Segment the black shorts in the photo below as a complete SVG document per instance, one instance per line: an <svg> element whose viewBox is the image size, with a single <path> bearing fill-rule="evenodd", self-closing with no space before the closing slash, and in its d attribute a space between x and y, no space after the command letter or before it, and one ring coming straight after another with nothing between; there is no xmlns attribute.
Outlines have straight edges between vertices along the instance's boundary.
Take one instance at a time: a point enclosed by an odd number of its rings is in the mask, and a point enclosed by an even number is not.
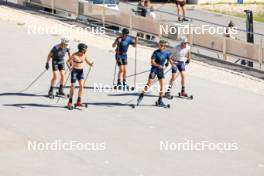
<svg viewBox="0 0 264 176"><path fill-rule="evenodd" d="M176 6L177 6L181 5L179 6L184 7L186 3L184 2L186 1L178 1L176 0Z"/></svg>
<svg viewBox="0 0 264 176"><path fill-rule="evenodd" d="M73 69L71 72L71 83L75 83L77 79L79 81L84 79L84 76L83 69Z"/></svg>
<svg viewBox="0 0 264 176"><path fill-rule="evenodd" d="M163 69L160 69L156 67L152 67L149 75L149 79L155 79L156 75L158 78L158 80L164 79L164 73Z"/></svg>
<svg viewBox="0 0 264 176"><path fill-rule="evenodd" d="M52 67L53 71L58 71L59 70L60 71L65 70L65 64L63 63L52 63Z"/></svg>
<svg viewBox="0 0 264 176"><path fill-rule="evenodd" d="M116 56L116 59L118 66L124 65L128 65L128 63L127 58L123 58Z"/></svg>
<svg viewBox="0 0 264 176"><path fill-rule="evenodd" d="M175 62L176 66L177 67L172 67L172 73L177 73L178 69L180 73L181 72L185 71L185 62L179 61L176 63Z"/></svg>

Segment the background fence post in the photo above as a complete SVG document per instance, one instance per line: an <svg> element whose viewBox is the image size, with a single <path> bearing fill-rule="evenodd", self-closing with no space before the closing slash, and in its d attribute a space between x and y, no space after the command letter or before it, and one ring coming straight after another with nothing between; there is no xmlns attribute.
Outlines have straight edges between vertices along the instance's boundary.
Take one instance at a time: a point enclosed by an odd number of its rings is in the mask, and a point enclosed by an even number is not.
<svg viewBox="0 0 264 176"><path fill-rule="evenodd" d="M56 0L52 0L51 3L52 14L54 14L55 1Z"/></svg>
<svg viewBox="0 0 264 176"><path fill-rule="evenodd" d="M227 61L227 57L226 48L226 39L227 38L223 37L223 58L226 62Z"/></svg>
<svg viewBox="0 0 264 176"><path fill-rule="evenodd" d="M260 39L259 52L259 65L260 69L262 69L263 55L263 39Z"/></svg>
<svg viewBox="0 0 264 176"><path fill-rule="evenodd" d="M105 7L101 6L103 7L103 11L102 18L103 26L105 29ZM103 0L104 5L105 4L105 0Z"/></svg>

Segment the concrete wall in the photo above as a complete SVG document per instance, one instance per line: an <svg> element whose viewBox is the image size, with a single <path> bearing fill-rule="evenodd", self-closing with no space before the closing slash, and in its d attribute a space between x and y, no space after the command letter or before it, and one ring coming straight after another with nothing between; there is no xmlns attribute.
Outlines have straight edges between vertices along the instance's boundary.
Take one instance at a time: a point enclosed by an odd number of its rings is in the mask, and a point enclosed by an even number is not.
<svg viewBox="0 0 264 176"><path fill-rule="evenodd" d="M239 1L237 0L188 0L188 3L195 4L211 3L213 4L216 3L236 3ZM252 3L257 2L261 3L260 2L264 3L264 0L243 0L245 4L246 3Z"/></svg>

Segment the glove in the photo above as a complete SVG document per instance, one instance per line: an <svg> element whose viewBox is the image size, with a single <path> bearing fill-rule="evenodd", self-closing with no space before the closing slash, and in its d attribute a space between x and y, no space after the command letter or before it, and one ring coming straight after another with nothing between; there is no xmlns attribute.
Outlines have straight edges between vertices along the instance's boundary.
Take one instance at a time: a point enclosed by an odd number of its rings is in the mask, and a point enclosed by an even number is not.
<svg viewBox="0 0 264 176"><path fill-rule="evenodd" d="M169 62L168 61L165 65L165 67L168 67L169 66Z"/></svg>
<svg viewBox="0 0 264 176"><path fill-rule="evenodd" d="M49 68L49 63L47 62L45 66L46 70L50 69Z"/></svg>
<svg viewBox="0 0 264 176"><path fill-rule="evenodd" d="M90 65L90 67L93 67L94 63L93 61Z"/></svg>
<svg viewBox="0 0 264 176"><path fill-rule="evenodd" d="M185 63L187 66L190 62L190 61L189 58Z"/></svg>

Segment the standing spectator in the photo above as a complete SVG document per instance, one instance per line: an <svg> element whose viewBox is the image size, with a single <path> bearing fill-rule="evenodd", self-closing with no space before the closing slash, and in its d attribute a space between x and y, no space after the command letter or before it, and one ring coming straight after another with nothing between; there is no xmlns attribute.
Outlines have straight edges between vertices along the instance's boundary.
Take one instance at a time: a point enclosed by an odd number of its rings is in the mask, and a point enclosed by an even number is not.
<svg viewBox="0 0 264 176"><path fill-rule="evenodd" d="M234 24L231 20L228 25L225 33L225 37L235 39L237 38L234 36L233 37L233 32Z"/></svg>
<svg viewBox="0 0 264 176"><path fill-rule="evenodd" d="M148 0L145 0L144 3L141 13L141 16L146 17L148 16L150 7L150 4Z"/></svg>
<svg viewBox="0 0 264 176"><path fill-rule="evenodd" d="M149 17L154 20L156 19L156 15L154 11L154 7L152 6L151 5L150 10Z"/></svg>
<svg viewBox="0 0 264 176"><path fill-rule="evenodd" d="M138 5L137 3L137 8L135 11L133 8L133 13L134 11L136 15L141 15L142 9L143 9L144 1L145 0L139 0Z"/></svg>
<svg viewBox="0 0 264 176"><path fill-rule="evenodd" d="M176 0L176 4L178 17L178 21L189 21L189 20L185 18L186 10L185 8L186 0ZM182 11L182 14L179 12Z"/></svg>

